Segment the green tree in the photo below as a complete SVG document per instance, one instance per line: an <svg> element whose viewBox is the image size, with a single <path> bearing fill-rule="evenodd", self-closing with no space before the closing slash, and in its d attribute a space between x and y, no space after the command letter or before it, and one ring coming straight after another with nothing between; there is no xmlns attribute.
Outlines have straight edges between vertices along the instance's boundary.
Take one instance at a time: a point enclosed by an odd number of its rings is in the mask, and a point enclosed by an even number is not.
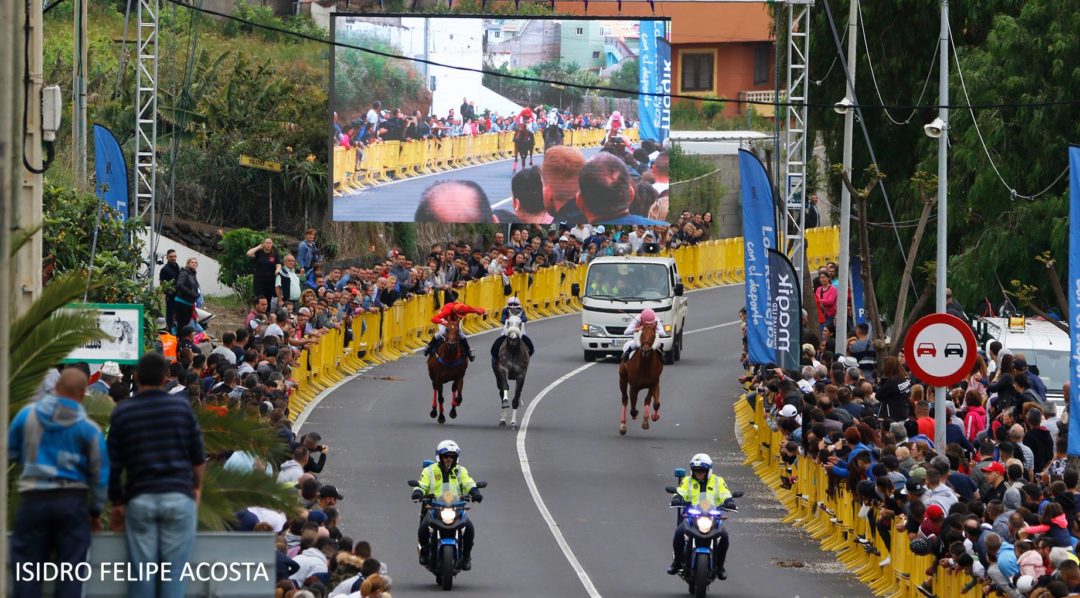
<svg viewBox="0 0 1080 598"><path fill-rule="evenodd" d="M987 297L996 303L999 297L998 272L1041 280L1043 274L1030 267L1032 258L1045 250L1065 256L1067 214L1064 179L1034 203L1013 198L990 166L967 109L957 109L950 112L949 284L960 302L971 307ZM951 24L960 65L952 59L950 87L952 104L966 104L959 76L961 68L972 103L1023 103L1070 98L1080 82L1080 45L1075 42L1080 18L1067 0L968 0L950 5ZM886 104L935 104L937 99L933 81L923 95L923 86L936 55L939 13L936 9L913 10L905 3L861 3L868 37L859 50L857 96L863 105L879 104L874 78ZM988 149L1006 182L1023 193L1033 193L1047 187L1064 169L1066 143L1080 137L1080 110L1072 105L1060 106L975 109L975 114ZM936 117L936 111L866 109L863 116L882 171L891 173L887 188L896 221L915 222L922 211L916 172L936 172L937 141L925 138L920 126ZM810 63L828 73L812 93L825 103L845 96L846 85L841 66L825 71L838 55L824 10L812 12ZM892 230L877 228L869 240L881 306L894 305L905 263ZM830 162L840 163L843 120L827 108L809 110L810 130L821 132ZM864 171L871 159L857 129L852 172ZM889 221L882 195L875 193L869 200L868 217L871 222ZM919 264L933 258L935 240L926 239L913 262ZM839 29L848 2L832 2L830 7ZM906 251L914 228L906 227L899 230ZM1044 289L1038 302L1049 305L1052 296ZM868 77L867 46L876 78ZM840 185L834 180L830 191L838 198Z"/></svg>
<svg viewBox="0 0 1080 598"><path fill-rule="evenodd" d="M623 62L619 68L611 76L609 86L617 89L634 90L638 89L640 80L639 71L640 67L638 58L634 58ZM618 94L621 96L626 97L633 94Z"/></svg>

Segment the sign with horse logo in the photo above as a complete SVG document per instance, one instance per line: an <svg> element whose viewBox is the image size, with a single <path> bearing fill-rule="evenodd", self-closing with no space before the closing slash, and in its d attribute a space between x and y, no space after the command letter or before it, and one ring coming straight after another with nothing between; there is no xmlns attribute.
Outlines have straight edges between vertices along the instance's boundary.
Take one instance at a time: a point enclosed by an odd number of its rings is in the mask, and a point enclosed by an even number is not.
<svg viewBox="0 0 1080 598"><path fill-rule="evenodd" d="M99 326L108 336L104 339L91 342L75 350L61 362L68 363L76 362L97 363L112 361L122 364L136 364L143 353L143 304L69 304L68 309L90 310L97 311Z"/></svg>

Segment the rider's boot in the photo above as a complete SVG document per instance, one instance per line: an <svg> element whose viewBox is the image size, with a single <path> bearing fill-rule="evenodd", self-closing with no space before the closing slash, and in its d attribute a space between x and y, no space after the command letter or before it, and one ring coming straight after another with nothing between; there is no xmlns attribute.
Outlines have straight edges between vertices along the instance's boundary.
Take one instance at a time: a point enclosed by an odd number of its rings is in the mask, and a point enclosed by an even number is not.
<svg viewBox="0 0 1080 598"><path fill-rule="evenodd" d="M463 550L461 563L460 566L461 570L466 571L471 570L471 550L467 551Z"/></svg>
<svg viewBox="0 0 1080 598"><path fill-rule="evenodd" d="M621 357L621 362L626 362L629 358L629 357L633 350L633 348L627 348L623 353Z"/></svg>
<svg viewBox="0 0 1080 598"><path fill-rule="evenodd" d="M428 356L432 354L435 349L437 342L437 338L433 336L429 341L423 352L424 356Z"/></svg>
<svg viewBox="0 0 1080 598"><path fill-rule="evenodd" d="M528 350L530 357L533 356L535 349L532 340L527 336L522 336L523 340Z"/></svg>
<svg viewBox="0 0 1080 598"><path fill-rule="evenodd" d="M674 556L673 560L671 565L667 571L667 574L671 575L675 575L679 572L682 567L682 559L678 556Z"/></svg>
<svg viewBox="0 0 1080 598"><path fill-rule="evenodd" d="M460 340L470 361L475 361L475 356L466 337L462 336Z"/></svg>

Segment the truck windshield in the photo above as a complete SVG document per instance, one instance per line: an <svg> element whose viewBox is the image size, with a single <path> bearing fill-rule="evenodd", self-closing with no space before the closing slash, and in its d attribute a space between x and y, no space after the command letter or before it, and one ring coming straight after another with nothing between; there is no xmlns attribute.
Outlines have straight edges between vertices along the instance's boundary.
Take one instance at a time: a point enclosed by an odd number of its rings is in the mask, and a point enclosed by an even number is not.
<svg viewBox="0 0 1080 598"><path fill-rule="evenodd" d="M670 297L670 284L667 267L663 264L647 263L606 263L590 265L584 296L601 299L610 299L630 301L655 300Z"/></svg>
<svg viewBox="0 0 1080 598"><path fill-rule="evenodd" d="M1045 351L1029 349L1021 350L1029 365L1037 367L1041 378L1049 391L1061 392L1064 383L1068 381L1069 371L1069 362L1070 354L1065 351Z"/></svg>

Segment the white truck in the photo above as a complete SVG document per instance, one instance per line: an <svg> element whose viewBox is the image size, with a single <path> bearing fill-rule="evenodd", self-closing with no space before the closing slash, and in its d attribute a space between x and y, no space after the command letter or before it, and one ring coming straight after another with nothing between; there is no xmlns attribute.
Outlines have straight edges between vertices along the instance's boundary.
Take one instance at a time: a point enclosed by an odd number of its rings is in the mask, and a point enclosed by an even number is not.
<svg viewBox="0 0 1080 598"><path fill-rule="evenodd" d="M582 297L581 339L585 361L590 362L599 357L621 354L624 343L632 337L623 333L635 316L650 307L658 317L658 342L669 365L680 359L683 346L683 334L688 308L688 304L674 258L663 257L619 256L597 258L589 263L584 289L572 288L573 295Z"/></svg>
<svg viewBox="0 0 1080 598"><path fill-rule="evenodd" d="M1059 410L1064 407L1063 384L1069 380L1069 366L1071 341L1068 334L1049 322L1038 318L1015 317L1011 318L992 318L980 317L975 320L975 328L982 340L984 348L989 355L989 344L995 340L1001 342L1003 347L1015 355L1023 355L1030 367L1037 368L1039 375L1047 388L1047 399L1055 403Z"/></svg>

